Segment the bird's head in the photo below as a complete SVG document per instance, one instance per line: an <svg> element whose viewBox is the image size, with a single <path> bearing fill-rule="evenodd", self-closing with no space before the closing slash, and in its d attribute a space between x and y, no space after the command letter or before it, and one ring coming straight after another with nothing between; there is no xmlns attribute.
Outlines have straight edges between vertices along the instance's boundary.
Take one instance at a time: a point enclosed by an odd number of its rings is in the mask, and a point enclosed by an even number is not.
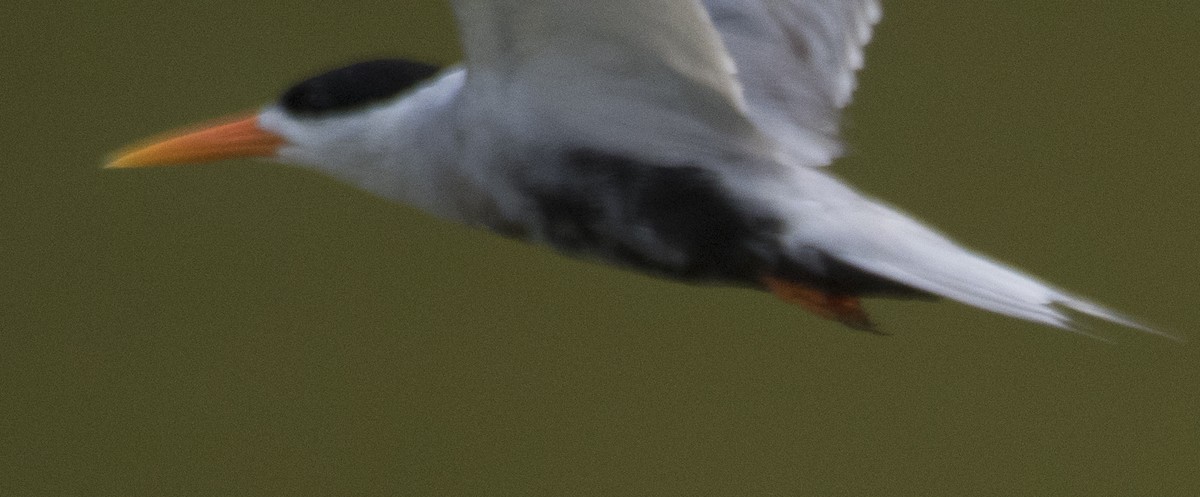
<svg viewBox="0 0 1200 497"><path fill-rule="evenodd" d="M353 174L350 163L370 165L372 156L387 152L387 143L399 139L387 137L414 111L400 102L407 93L439 72L437 66L396 59L363 62L324 73L300 83L287 90L278 101L253 114L233 117L171 134L125 150L115 155L106 168L127 168L204 163L227 159L258 158L312 166L332 172Z"/></svg>

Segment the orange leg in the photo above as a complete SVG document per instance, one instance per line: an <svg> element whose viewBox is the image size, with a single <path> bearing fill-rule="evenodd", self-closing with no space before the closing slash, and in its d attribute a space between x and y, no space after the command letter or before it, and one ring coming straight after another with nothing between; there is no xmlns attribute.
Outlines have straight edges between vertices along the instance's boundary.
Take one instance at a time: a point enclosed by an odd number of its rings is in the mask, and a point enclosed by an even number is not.
<svg viewBox="0 0 1200 497"><path fill-rule="evenodd" d="M849 327L874 333L881 334L874 326L857 297L847 295L831 294L783 279L770 276L764 276L761 281L768 290L782 300L799 306L821 317L838 321Z"/></svg>

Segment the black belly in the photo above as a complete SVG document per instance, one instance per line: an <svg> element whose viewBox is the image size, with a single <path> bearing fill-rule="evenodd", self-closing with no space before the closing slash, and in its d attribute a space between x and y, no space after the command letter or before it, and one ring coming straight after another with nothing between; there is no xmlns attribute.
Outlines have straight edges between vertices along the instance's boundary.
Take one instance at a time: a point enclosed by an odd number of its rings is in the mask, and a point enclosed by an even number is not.
<svg viewBox="0 0 1200 497"><path fill-rule="evenodd" d="M831 260L820 273L794 263L780 243L785 221L755 202L735 197L715 172L695 165L656 165L590 149L578 149L565 153L559 167L529 169L534 172L517 178L519 188L532 200L538 221L529 230L532 235L567 253L589 256L663 276L689 281L758 286L764 275L782 277L833 293L909 295L917 291Z"/></svg>

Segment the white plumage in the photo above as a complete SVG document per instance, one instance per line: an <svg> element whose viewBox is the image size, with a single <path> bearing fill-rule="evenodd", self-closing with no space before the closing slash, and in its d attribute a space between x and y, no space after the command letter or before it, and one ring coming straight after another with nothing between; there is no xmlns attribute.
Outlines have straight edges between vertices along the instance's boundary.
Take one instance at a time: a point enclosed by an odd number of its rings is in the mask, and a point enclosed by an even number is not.
<svg viewBox="0 0 1200 497"><path fill-rule="evenodd" d="M552 245L566 251L683 279L761 287L851 325L866 325L854 297L871 294L940 296L994 312L1062 328L1073 328L1067 310L1150 331L1130 320L965 249L900 212L855 192L822 169L841 154L838 131L840 111L849 103L880 6L872 0L454 0L467 61L418 83L390 80L412 68L401 65L358 65L304 82L254 118L254 126L281 142L271 153L250 154L308 166L389 199L413 204L437 215ZM165 161L142 149L117 160L126 167ZM377 92L380 78L396 87Z"/></svg>

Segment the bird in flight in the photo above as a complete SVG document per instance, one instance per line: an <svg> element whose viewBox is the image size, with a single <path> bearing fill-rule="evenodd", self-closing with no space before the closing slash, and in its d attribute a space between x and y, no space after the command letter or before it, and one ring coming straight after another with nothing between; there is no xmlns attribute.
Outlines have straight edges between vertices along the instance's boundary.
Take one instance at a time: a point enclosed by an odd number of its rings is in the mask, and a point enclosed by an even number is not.
<svg viewBox="0 0 1200 497"><path fill-rule="evenodd" d="M1132 320L964 248L912 218L845 185L825 169L843 152L838 136L840 111L850 102L867 43L882 11L876 0L452 0L466 57L464 64L443 68L407 60L373 60L330 71L296 85L256 113L120 152L107 167L127 168L255 157L311 168L387 199L411 204L432 214L518 238L548 244L564 252L688 282L734 285L762 289L821 316L856 328L874 330L860 297L943 298L1014 317L1074 331L1074 313L1154 332Z"/></svg>

